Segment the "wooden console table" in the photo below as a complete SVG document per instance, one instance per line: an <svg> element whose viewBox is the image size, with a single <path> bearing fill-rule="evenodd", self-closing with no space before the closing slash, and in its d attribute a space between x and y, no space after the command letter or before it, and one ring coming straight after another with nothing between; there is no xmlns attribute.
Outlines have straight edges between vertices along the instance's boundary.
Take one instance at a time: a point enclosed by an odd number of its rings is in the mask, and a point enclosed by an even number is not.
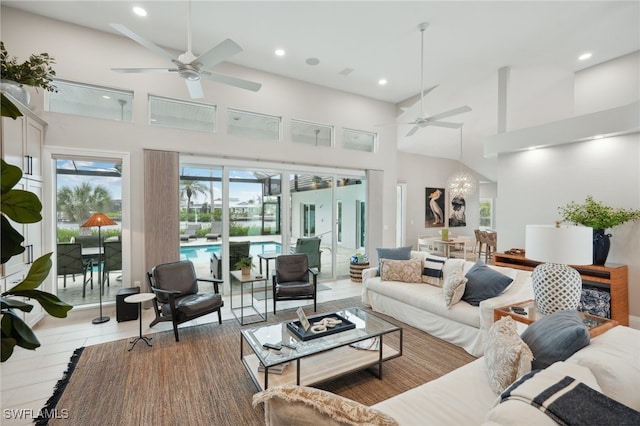
<svg viewBox="0 0 640 426"><path fill-rule="evenodd" d="M596 265L572 266L579 272L582 278L583 286L593 287L607 291L611 297L611 318L619 323L617 324L628 326L629 322L628 291L628 269L626 265L616 264L607 264L603 266ZM532 271L540 262L528 259L523 256L500 253L495 253L494 258L494 264L497 266L511 267L517 269Z"/></svg>

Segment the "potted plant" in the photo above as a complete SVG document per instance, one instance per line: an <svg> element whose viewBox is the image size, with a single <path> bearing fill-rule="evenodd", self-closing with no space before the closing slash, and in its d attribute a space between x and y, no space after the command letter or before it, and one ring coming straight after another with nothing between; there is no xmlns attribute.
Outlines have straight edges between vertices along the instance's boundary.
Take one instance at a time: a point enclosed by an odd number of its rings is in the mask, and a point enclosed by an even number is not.
<svg viewBox="0 0 640 426"><path fill-rule="evenodd" d="M2 90L10 94L22 103L28 106L29 100L29 94L22 86L24 85L36 88L42 88L48 91L57 91L56 87L53 83L53 78L56 74L52 67L55 61L48 53L32 54L29 59L19 64L17 58L9 55L5 47L4 43L0 41L0 74L2 77L1 83Z"/></svg>
<svg viewBox="0 0 640 426"><path fill-rule="evenodd" d="M252 264L252 258L250 257L244 257L239 260L234 266L235 269L241 269L242 273L242 275L249 275L251 270Z"/></svg>
<svg viewBox="0 0 640 426"><path fill-rule="evenodd" d="M594 200L592 196L587 196L585 203L579 204L572 201L564 207L559 207L558 209L564 221L582 225L593 228L593 264L598 265L603 265L606 261L610 246L610 240L611 234L605 234L605 230L622 224L626 222L634 222L640 220L640 210L617 208L606 206L601 203Z"/></svg>

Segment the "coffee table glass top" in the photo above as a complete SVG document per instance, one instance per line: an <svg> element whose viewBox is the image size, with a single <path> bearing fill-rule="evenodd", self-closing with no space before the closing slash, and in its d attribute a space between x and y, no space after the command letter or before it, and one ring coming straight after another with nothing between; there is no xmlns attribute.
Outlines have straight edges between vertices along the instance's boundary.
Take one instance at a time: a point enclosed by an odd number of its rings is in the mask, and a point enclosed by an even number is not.
<svg viewBox="0 0 640 426"><path fill-rule="evenodd" d="M356 325L355 329L348 330L330 335L306 341L301 341L287 328L287 323L298 320L292 320L281 323L252 328L246 328L241 331L244 338L257 356L262 364L268 367L340 347L359 341L400 330L399 327L359 308L354 307L334 312L352 322ZM264 342L273 344L284 343L295 345L295 350L284 346L279 351L263 348ZM309 316L309 322L313 325L313 315ZM314 316L326 316L326 313Z"/></svg>

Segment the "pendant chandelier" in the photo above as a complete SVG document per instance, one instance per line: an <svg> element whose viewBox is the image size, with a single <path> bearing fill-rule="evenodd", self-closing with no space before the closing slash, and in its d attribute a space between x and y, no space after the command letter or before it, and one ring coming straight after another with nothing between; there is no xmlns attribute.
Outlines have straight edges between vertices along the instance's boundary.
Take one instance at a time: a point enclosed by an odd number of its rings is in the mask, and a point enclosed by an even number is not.
<svg viewBox="0 0 640 426"><path fill-rule="evenodd" d="M459 197L465 198L476 191L477 186L477 182L475 178L471 173L462 170L455 173L448 178L446 184L452 198ZM459 161L462 162L462 125L460 125L460 156Z"/></svg>

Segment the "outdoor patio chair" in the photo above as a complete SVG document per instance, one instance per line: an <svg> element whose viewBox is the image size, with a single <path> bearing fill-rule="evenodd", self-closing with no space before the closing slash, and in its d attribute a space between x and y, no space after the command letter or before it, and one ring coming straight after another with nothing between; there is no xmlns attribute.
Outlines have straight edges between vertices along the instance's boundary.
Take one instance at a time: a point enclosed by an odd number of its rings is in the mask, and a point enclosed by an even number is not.
<svg viewBox="0 0 640 426"><path fill-rule="evenodd" d="M180 241L188 241L192 239L197 239L198 237L197 232L201 230L201 225L199 224L188 224L183 234L180 235Z"/></svg>
<svg viewBox="0 0 640 426"><path fill-rule="evenodd" d="M208 241L217 240L221 237L222 229L222 222L218 221L213 221L211 225L211 229L210 232L205 235L205 237Z"/></svg>
<svg viewBox="0 0 640 426"><path fill-rule="evenodd" d="M93 288L93 273L91 260L84 260L82 254L82 247L80 243L59 243L57 246L57 276L63 275L63 287L66 288L66 283L67 275L72 275L73 282L75 282L75 274L83 274L83 297L85 297L86 287L87 282L91 282L91 288ZM87 272L90 272L90 277L87 279Z"/></svg>
<svg viewBox="0 0 640 426"><path fill-rule="evenodd" d="M320 251L321 238L317 237L305 237L303 238L297 238L296 245L293 254L307 254L310 268L317 268L320 273L321 269L321 249Z"/></svg>
<svg viewBox="0 0 640 426"><path fill-rule="evenodd" d="M122 271L122 241L105 241L103 247L103 267L102 271L103 275L103 283L106 283L109 287L109 280L110 272L115 271Z"/></svg>
<svg viewBox="0 0 640 426"><path fill-rule="evenodd" d="M234 266L240 259L250 257L250 241L229 241L229 262L230 270L235 270ZM222 257L220 253L216 253L214 252L210 259L210 268L213 278L224 280L222 270Z"/></svg>
<svg viewBox="0 0 640 426"><path fill-rule="evenodd" d="M153 302L156 318L150 323L151 328L160 322L171 321L173 325L175 340L179 342L178 325L191 320L214 312L218 312L218 323L222 323L221 309L224 305L219 289L219 284L222 280L206 278L197 278L192 261L180 261L161 264L154 267L151 272L147 272L147 278L150 288L156 296ZM198 281L213 283L214 293L198 293Z"/></svg>
<svg viewBox="0 0 640 426"><path fill-rule="evenodd" d="M318 273L316 269L310 267L308 257L306 254L279 255L275 261L275 269L272 276L273 290L273 307L274 315L276 312L276 302L279 300L290 300L313 299L315 313L317 302L317 277ZM310 275L313 277L310 283Z"/></svg>

